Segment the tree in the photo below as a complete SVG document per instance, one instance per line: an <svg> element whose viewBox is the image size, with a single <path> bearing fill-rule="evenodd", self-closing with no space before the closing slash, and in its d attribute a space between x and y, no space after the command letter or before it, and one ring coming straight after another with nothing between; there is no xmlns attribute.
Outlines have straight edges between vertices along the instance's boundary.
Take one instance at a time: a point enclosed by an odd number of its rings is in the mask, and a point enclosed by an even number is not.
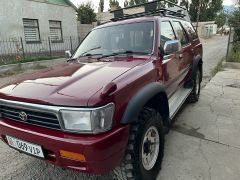
<svg viewBox="0 0 240 180"><path fill-rule="evenodd" d="M189 10L189 4L188 0L182 0L180 4L180 6L186 7L187 10Z"/></svg>
<svg viewBox="0 0 240 180"><path fill-rule="evenodd" d="M127 7L136 5L148 2L148 0L125 0L124 5L124 7Z"/></svg>
<svg viewBox="0 0 240 180"><path fill-rule="evenodd" d="M121 7L119 4L118 0L110 0L109 3L110 9L114 8L115 6L116 9L120 9Z"/></svg>
<svg viewBox="0 0 240 180"><path fill-rule="evenodd" d="M124 8L129 7L129 3L128 0L125 0L124 3L124 7L126 7Z"/></svg>
<svg viewBox="0 0 240 180"><path fill-rule="evenodd" d="M227 16L223 11L217 15L215 19L215 23L217 24L218 28L224 29L223 28L223 27L226 22Z"/></svg>
<svg viewBox="0 0 240 180"><path fill-rule="evenodd" d="M192 3L190 4L189 13L192 21L197 21L197 18L199 10L200 8L200 12L199 21L213 21L217 15L217 13L223 9L223 8L222 4L223 0L192 0ZM200 3L200 7L199 9L199 5Z"/></svg>
<svg viewBox="0 0 240 180"><path fill-rule="evenodd" d="M77 12L78 20L83 24L93 24L91 23L96 21L96 13L95 15L94 10L92 6L91 2L86 2L88 3L83 3L78 7Z"/></svg>
<svg viewBox="0 0 240 180"><path fill-rule="evenodd" d="M235 52L240 50L240 20L239 22L240 16L240 2L238 2L239 5L237 10L232 13L232 16L231 14L228 21L230 25L231 26L232 26L234 30L233 43L233 49Z"/></svg>
<svg viewBox="0 0 240 180"><path fill-rule="evenodd" d="M100 12L103 12L104 10L104 0L100 0L99 4Z"/></svg>
<svg viewBox="0 0 240 180"><path fill-rule="evenodd" d="M129 6L134 6L135 5L135 1L134 0L130 0L129 2Z"/></svg>

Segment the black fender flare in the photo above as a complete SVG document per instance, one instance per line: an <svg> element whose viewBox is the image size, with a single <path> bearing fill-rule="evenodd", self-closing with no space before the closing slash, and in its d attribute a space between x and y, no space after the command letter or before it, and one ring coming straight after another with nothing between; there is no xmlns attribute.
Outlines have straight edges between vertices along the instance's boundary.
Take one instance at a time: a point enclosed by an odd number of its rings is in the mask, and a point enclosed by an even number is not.
<svg viewBox="0 0 240 180"><path fill-rule="evenodd" d="M136 93L129 102L126 108L121 121L122 124L127 124L135 122L139 121L138 120L138 115L146 103L155 96L160 93L164 93L166 96L166 101L167 99L167 95L166 95L164 86L157 82L153 82L145 86ZM169 110L168 108L167 117L169 117ZM168 107L168 103L167 101L167 105Z"/></svg>
<svg viewBox="0 0 240 180"><path fill-rule="evenodd" d="M190 80L191 78L191 80L194 79L195 76L199 65L201 66L200 68L201 68L200 70L202 74L202 66L203 63L202 58L198 53L198 55L194 57L193 62L191 76ZM202 81L202 75L200 80Z"/></svg>
<svg viewBox="0 0 240 180"><path fill-rule="evenodd" d="M202 65L203 63L202 58L198 53L198 55L194 57L192 66L190 74L185 84L185 87L188 88L193 87L193 81L196 75L197 70L199 66L200 63L200 68L201 74L200 83L202 80Z"/></svg>

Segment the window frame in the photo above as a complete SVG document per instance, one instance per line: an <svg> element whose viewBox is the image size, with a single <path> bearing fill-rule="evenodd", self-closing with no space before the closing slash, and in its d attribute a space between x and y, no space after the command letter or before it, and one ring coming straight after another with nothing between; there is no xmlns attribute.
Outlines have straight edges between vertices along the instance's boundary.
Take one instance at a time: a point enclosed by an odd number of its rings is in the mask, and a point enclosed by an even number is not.
<svg viewBox="0 0 240 180"><path fill-rule="evenodd" d="M185 47L190 45L191 43L191 41L188 34L183 26L181 21L175 20L172 21L173 27L174 29L174 23L178 23L180 25L184 35L187 41L186 44L182 44L184 45L180 44L183 46L181 47ZM175 29L174 30L175 32ZM176 32L175 33L176 35ZM181 40L180 42L181 43Z"/></svg>
<svg viewBox="0 0 240 180"><path fill-rule="evenodd" d="M24 32L24 37L26 44L30 44L41 43L41 37L40 32L39 23L38 19L26 18L22 18L23 26L24 30L23 28ZM25 27L28 28L37 28L38 32L38 34L39 40L35 41L28 41L26 40ZM37 22L37 26L28 26L24 25L24 20L32 20Z"/></svg>
<svg viewBox="0 0 240 180"><path fill-rule="evenodd" d="M190 35L191 40L194 41L198 40L199 38L198 34L196 30L192 24L193 23L187 22L189 21L184 21L184 22L183 25L182 25L188 35L189 37ZM185 27L188 25L184 25L184 23L185 23L189 24L195 33L196 34L196 38L193 38L192 34L187 33L187 29Z"/></svg>
<svg viewBox="0 0 240 180"><path fill-rule="evenodd" d="M169 23L171 27L173 32L174 38L175 40L177 38L176 33L175 34L174 28L171 21L169 20L163 20L161 21L160 21L159 25L160 31L159 44L159 46L161 46L161 42L162 30L161 29L162 23L168 22Z"/></svg>
<svg viewBox="0 0 240 180"><path fill-rule="evenodd" d="M63 37L62 25L62 21L54 20L50 20L48 21L49 23L49 27L50 39L51 43L63 43L64 42ZM61 35L61 39L59 40L52 40L51 37L51 29L60 29ZM50 22L56 22L60 23L60 28L58 27L52 27L50 26Z"/></svg>

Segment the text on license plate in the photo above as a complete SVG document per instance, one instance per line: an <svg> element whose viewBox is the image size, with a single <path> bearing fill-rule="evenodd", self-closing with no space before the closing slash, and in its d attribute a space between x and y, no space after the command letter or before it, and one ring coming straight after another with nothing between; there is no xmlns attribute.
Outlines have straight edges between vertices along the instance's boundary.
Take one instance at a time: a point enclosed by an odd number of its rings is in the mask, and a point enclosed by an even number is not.
<svg viewBox="0 0 240 180"><path fill-rule="evenodd" d="M10 136L6 136L9 146L10 146L26 153L39 157L44 158L43 152L41 146L34 144L21 140L18 139Z"/></svg>

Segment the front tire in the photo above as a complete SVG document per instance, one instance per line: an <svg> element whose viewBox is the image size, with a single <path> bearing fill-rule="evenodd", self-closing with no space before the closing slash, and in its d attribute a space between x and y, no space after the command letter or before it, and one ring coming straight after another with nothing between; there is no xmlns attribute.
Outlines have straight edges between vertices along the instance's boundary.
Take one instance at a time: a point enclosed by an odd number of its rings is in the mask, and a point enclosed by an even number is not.
<svg viewBox="0 0 240 180"><path fill-rule="evenodd" d="M130 128L130 132L128 146L124 159L122 161L121 165L114 170L116 175L119 180L155 180L160 170L163 156L164 148L164 131L163 126L162 119L160 115L156 110L149 108L144 108L139 116L139 123L132 124Z"/></svg>

